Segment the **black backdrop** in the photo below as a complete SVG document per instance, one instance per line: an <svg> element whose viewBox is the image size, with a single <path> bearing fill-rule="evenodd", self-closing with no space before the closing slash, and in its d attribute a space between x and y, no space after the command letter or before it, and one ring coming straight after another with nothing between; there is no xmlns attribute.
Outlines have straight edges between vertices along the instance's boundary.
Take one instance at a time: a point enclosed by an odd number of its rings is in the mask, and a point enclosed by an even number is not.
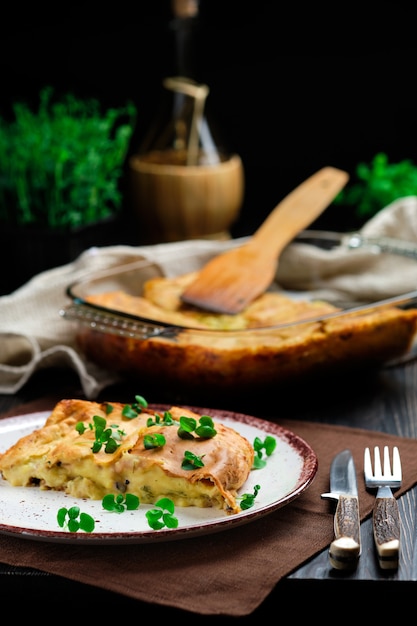
<svg viewBox="0 0 417 626"><path fill-rule="evenodd" d="M408 158L417 160L417 111L415 93L417 57L414 42L414 9L405 10L400 4L379 2L367 15L339 6L330 13L328 7L284 5L276 0L200 0L199 34L196 55L199 78L210 86L209 104L214 118L227 137L229 144L242 156L246 177L246 195L241 215L233 230L235 234L250 234L284 195L305 178L324 165L332 165L348 170L353 177L357 161L369 161L379 150L387 153L391 161ZM138 1L134 3L67 5L31 5L2 12L0 45L0 112L7 117L13 100L20 99L36 101L41 86L53 85L58 92L71 91L79 95L97 97L106 105L120 105L130 98L137 105L138 119L134 142L143 135L153 116L163 77L174 71L172 48L170 0ZM337 228L345 220L341 210L331 207L320 220L325 227Z"/></svg>

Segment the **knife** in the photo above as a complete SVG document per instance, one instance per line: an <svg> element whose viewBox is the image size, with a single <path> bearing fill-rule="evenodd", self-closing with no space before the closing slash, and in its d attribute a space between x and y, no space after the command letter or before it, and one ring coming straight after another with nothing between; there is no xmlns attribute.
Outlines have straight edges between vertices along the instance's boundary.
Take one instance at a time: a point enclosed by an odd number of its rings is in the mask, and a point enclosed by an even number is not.
<svg viewBox="0 0 417 626"><path fill-rule="evenodd" d="M332 566L336 569L352 569L356 568L361 551L360 522L358 494L354 461L350 450L344 450L334 457L330 471L330 492L321 494L321 498L337 500L337 505L334 517L334 528L335 538L329 547L329 559Z"/></svg>

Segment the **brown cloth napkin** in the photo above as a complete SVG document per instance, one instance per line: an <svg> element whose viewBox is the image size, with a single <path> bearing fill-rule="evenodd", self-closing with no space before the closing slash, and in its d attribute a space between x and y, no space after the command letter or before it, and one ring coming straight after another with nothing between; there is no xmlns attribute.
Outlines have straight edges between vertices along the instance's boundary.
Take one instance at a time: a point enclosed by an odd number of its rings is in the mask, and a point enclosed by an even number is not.
<svg viewBox="0 0 417 626"><path fill-rule="evenodd" d="M334 505L320 498L320 494L329 491L329 470L333 455L348 447L354 456L358 480L361 521L371 514L375 496L365 491L363 477L363 451L366 446L398 445L403 465L403 485L395 494L400 495L417 483L417 441L362 429L280 419L279 424L295 433L311 445L318 457L319 467L315 479L308 489L290 504L258 520L236 528L201 537L163 543L108 546L82 546L39 542L6 536L0 537L0 561L11 565L31 567L147 602L174 607L197 614L210 615L245 616L253 612L264 600L280 580L330 544L333 538L333 521ZM41 406L37 403L18 408L20 413L52 408L50 404Z"/></svg>

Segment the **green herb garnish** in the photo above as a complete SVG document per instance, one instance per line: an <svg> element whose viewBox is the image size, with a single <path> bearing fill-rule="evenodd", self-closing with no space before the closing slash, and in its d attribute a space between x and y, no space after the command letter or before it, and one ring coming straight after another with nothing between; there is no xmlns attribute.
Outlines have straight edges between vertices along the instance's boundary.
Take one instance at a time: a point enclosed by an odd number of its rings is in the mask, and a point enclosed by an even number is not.
<svg viewBox="0 0 417 626"><path fill-rule="evenodd" d="M154 418L150 417L147 421L147 426L149 427L153 425L157 425L170 426L175 424L176 423L171 414L169 411L165 411L162 417L158 414L155 414Z"/></svg>
<svg viewBox="0 0 417 626"><path fill-rule="evenodd" d="M204 463L202 459L204 455L200 456L196 455L190 451L185 451L183 460L181 465L182 469L187 470L195 470L193 469L204 467Z"/></svg>
<svg viewBox="0 0 417 626"><path fill-rule="evenodd" d="M120 494L116 496L112 494L107 494L102 500L102 505L104 509L110 511L120 513L124 512L126 510L135 510L139 507L140 501L136 495L132 494L127 494L124 496Z"/></svg>
<svg viewBox="0 0 417 626"><path fill-rule="evenodd" d="M166 439L163 434L157 433L151 433L149 434L145 434L144 439L144 446L146 450L151 449L163 447L166 443Z"/></svg>
<svg viewBox="0 0 417 626"><path fill-rule="evenodd" d="M108 415L112 413L114 409L113 405L109 404L111 403L106 403L105 411L106 415Z"/></svg>
<svg viewBox="0 0 417 626"><path fill-rule="evenodd" d="M95 440L91 449L95 453L99 452L104 444L105 446L105 452L110 454L116 451L119 446L116 440L121 440L124 435L126 434L124 430L119 428L118 424L113 424L108 427L106 419L100 416L95 415L93 418L93 424L88 424L89 430L94 430ZM76 424L75 428L81 436L87 429L84 423L81 421Z"/></svg>
<svg viewBox="0 0 417 626"><path fill-rule="evenodd" d="M114 452L118 449L119 445L116 440L120 440L125 434L124 430L119 429L118 425L114 424L107 428L107 423L105 419L99 416L93 416L93 420L95 428L95 440L92 447L93 452L96 453L100 451L103 445L105 445L105 452L109 454Z"/></svg>
<svg viewBox="0 0 417 626"><path fill-rule="evenodd" d="M165 527L170 528L178 528L178 520L174 515L175 507L173 501L168 498L162 498L155 503L156 508L154 508L146 512L146 516L149 526L154 530L159 530Z"/></svg>
<svg viewBox="0 0 417 626"><path fill-rule="evenodd" d="M84 423L85 422L80 421L76 424L75 428L77 432L81 435L87 430L87 428Z"/></svg>
<svg viewBox="0 0 417 626"><path fill-rule="evenodd" d="M191 433L195 432L198 437L205 438L213 438L217 433L214 427L214 423L211 417L205 415L201 416L198 423L195 418L184 416L180 416L180 425L178 429L178 436L183 439L194 439L194 435Z"/></svg>
<svg viewBox="0 0 417 626"><path fill-rule="evenodd" d="M144 397L139 395L135 395L135 402L131 404L128 404L123 407L122 412L123 417L129 419L133 419L137 417L141 413L143 409L148 407L148 404Z"/></svg>
<svg viewBox="0 0 417 626"><path fill-rule="evenodd" d="M57 517L58 525L63 528L67 528L71 532L77 532L79 529L89 533L93 531L95 527L95 520L89 515L80 511L79 506L74 506L69 509L63 507L58 510Z"/></svg>
<svg viewBox="0 0 417 626"><path fill-rule="evenodd" d="M242 510L246 510L252 507L254 503L255 499L258 494L260 489L260 485L255 485L253 494L244 494L240 497L241 501L241 505L240 505Z"/></svg>
<svg viewBox="0 0 417 626"><path fill-rule="evenodd" d="M263 457L263 450L267 456L270 456L276 448L276 439L268 434L263 441L258 437L255 437L254 441L253 446L255 453L252 469L260 469L266 466L266 461Z"/></svg>

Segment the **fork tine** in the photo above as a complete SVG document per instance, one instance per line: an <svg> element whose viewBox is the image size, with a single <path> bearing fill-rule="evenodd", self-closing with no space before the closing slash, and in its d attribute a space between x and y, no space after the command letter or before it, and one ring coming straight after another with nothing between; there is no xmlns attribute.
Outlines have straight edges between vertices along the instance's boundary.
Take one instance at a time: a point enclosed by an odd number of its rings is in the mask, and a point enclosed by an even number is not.
<svg viewBox="0 0 417 626"><path fill-rule="evenodd" d="M372 477L372 465L370 449L368 446L366 449L365 447L364 460L364 471L365 477L370 478Z"/></svg>
<svg viewBox="0 0 417 626"><path fill-rule="evenodd" d="M379 447L375 445L374 452L374 478L380 480L378 479L382 479L382 469L380 455Z"/></svg>
<svg viewBox="0 0 417 626"><path fill-rule="evenodd" d="M395 446L393 449L393 477L401 483L402 481L402 469L400 456L398 447Z"/></svg>
<svg viewBox="0 0 417 626"><path fill-rule="evenodd" d="M391 477L391 472L390 459L389 450L388 446L384 446L384 477L387 478Z"/></svg>

